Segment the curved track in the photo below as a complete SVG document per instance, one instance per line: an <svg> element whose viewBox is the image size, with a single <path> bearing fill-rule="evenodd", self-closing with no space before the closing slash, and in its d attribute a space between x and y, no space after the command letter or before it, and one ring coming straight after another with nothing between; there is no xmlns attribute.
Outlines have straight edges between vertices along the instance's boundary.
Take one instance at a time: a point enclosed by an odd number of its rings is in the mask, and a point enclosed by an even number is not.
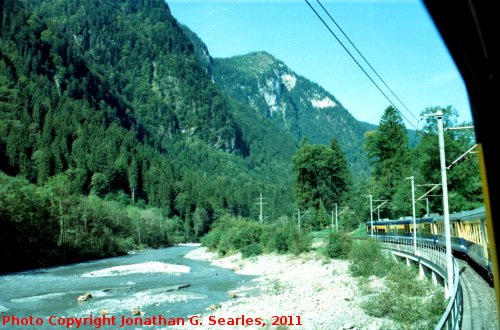
<svg viewBox="0 0 500 330"><path fill-rule="evenodd" d="M460 269L462 285L464 296L464 313L462 323L462 329L468 330L469 329L500 329L499 324L497 307L496 302L495 291L488 282L483 279L466 261L457 259L458 264Z"/></svg>

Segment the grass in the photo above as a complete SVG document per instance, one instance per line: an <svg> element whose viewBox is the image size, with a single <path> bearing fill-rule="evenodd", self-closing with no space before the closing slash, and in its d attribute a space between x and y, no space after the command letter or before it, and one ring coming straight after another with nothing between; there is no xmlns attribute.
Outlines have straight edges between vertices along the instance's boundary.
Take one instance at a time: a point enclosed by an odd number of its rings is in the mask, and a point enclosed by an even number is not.
<svg viewBox="0 0 500 330"><path fill-rule="evenodd" d="M328 238L330 234L333 231L329 228L325 228L325 229L318 231L311 232L310 235L311 238L319 238L324 239Z"/></svg>
<svg viewBox="0 0 500 330"><path fill-rule="evenodd" d="M367 237L366 229L366 225L365 224L361 224L357 229L350 233L351 236L355 238L362 238Z"/></svg>

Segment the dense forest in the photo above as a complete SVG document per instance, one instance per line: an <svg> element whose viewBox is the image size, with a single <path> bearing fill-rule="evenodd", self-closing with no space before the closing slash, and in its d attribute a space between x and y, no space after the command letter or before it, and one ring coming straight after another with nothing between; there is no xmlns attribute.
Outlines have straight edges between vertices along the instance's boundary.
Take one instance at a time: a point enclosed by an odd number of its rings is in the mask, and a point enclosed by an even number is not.
<svg viewBox="0 0 500 330"><path fill-rule="evenodd" d="M0 4L0 221L4 234L0 239L1 272L121 254L136 248L165 246L184 241L196 241L205 236L206 243L227 252L230 247L239 248L253 236L256 243L245 252L249 255L270 250L300 252L308 249L307 231L323 229L329 225L334 204L349 209L340 220L342 230L352 230L369 218L366 193L392 200L382 212L383 217L408 215L409 189L405 176L414 175L420 183L437 183L438 154L435 124L429 121L409 148L407 132L398 113L389 107L377 128L354 119L333 95L293 72L269 54L260 52L226 60L211 58L203 42L190 30L176 21L163 1L82 1L4 0ZM450 201L452 210L477 207L481 202L479 174L475 157L467 157L450 170ZM473 143L473 134L447 131L446 141L450 157L458 155ZM256 224L259 212L258 199L262 192L265 199L264 223ZM455 125L453 109L446 108L446 125ZM439 197L431 200L432 212L440 212ZM296 228L298 210L304 214L301 230Z"/></svg>
<svg viewBox="0 0 500 330"><path fill-rule="evenodd" d="M365 147L372 163L372 172L370 184L370 191L375 199L382 201L387 200L386 206L380 209L381 218L397 218L411 214L411 189L410 182L407 178L413 175L415 182L415 196L417 200L416 209L417 216L424 216L427 212L427 203L426 199L419 199L436 184L441 184L440 162L437 129L437 120L433 117L426 117L423 128L413 134L418 135L418 142L413 148L409 148L407 131L403 123L402 116L392 107L388 107L385 111L376 130L367 133ZM457 124L457 112L451 107L442 108L436 107L431 107L424 110L421 114L431 114L439 110L443 111L444 138L445 142L449 197L449 204L450 212L459 212L480 207L483 202L482 187L479 169L479 160L476 153L466 153L475 143L475 138L473 130L447 130L445 128L471 125L471 123ZM426 196L429 203L429 213L442 213L442 201L441 190L439 187ZM453 162L460 158L458 162Z"/></svg>
<svg viewBox="0 0 500 330"><path fill-rule="evenodd" d="M270 202L266 212L273 217L286 213L292 203L290 158L297 148L296 140L278 127L271 125L244 105L223 95L212 82L195 56L194 47L163 1L132 2L122 1L67 1L61 2L8 0L1 4L0 83L0 170L10 176L21 176L30 183L45 187L55 176L64 181L67 196L90 196L108 200L125 201L139 207L159 207L165 217L182 219L187 241L203 235L212 221L223 214L251 217L256 213L255 197L263 191ZM3 202L2 222L12 222L8 212L13 206ZM12 201L13 190L2 190L2 199ZM2 238L2 253L8 253L9 242ZM66 202L61 213L70 212L71 204ZM68 244L60 237L59 244ZM65 236L57 231L56 236Z"/></svg>

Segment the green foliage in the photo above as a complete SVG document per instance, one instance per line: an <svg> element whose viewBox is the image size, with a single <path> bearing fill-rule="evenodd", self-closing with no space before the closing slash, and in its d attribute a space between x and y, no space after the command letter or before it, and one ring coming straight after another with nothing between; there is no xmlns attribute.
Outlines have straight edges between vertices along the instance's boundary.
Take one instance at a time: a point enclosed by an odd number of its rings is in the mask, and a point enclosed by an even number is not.
<svg viewBox="0 0 500 330"><path fill-rule="evenodd" d="M325 252L328 258L346 259L348 258L352 248L353 240L351 236L343 232L334 232L330 234L326 247Z"/></svg>
<svg viewBox="0 0 500 330"><path fill-rule="evenodd" d="M367 298L362 305L363 308L367 314L376 317L392 319L402 326L414 329L433 329L439 321L446 308L446 302L441 289L433 287L429 280L417 280L417 271L403 265L395 265L385 280L387 287L381 292L372 295Z"/></svg>
<svg viewBox="0 0 500 330"><path fill-rule="evenodd" d="M407 200L395 201L393 196L399 191L404 193L408 191L407 181L403 180L409 175L410 155L407 132L401 116L397 110L390 105L385 111L381 119L376 131L366 135L366 143L365 147L373 165L372 178L375 182L373 194L378 199L385 199L393 201L389 204L392 208L385 210L381 210L382 217L398 217L406 214L408 210L408 204Z"/></svg>
<svg viewBox="0 0 500 330"><path fill-rule="evenodd" d="M384 276L389 272L393 264L393 261L383 254L380 243L370 239L365 240L359 240L354 242L349 255L349 259L351 262L349 269L353 276Z"/></svg>
<svg viewBox="0 0 500 330"><path fill-rule="evenodd" d="M351 236L355 238L363 238L367 237L366 229L366 225L363 223L364 224L360 224L352 233L351 231Z"/></svg>
<svg viewBox="0 0 500 330"><path fill-rule="evenodd" d="M293 205L290 158L296 149L296 139L255 112L248 111L248 106L222 95L205 70L199 52L193 48L192 37L171 15L166 3L157 1L133 3L108 1L90 2L72 0L63 2L6 0L0 3L1 12L5 13L0 28L0 171L12 176L22 176L32 183L53 186L55 177L63 175L68 192L57 194L54 209L72 208L79 194L118 201L121 206L157 207L168 221L172 241L196 240L206 233L212 222L226 213L248 217L257 215L253 199L265 190L268 203L266 214L272 220L291 212ZM155 215L140 216L141 226L132 221L132 233L137 244L155 245L159 231L152 230ZM67 222L66 215L58 211L57 225L64 230L55 234L58 240L66 239L64 228Z"/></svg>
<svg viewBox="0 0 500 330"><path fill-rule="evenodd" d="M202 245L218 252L222 255L240 251L244 257L248 257L258 255L264 252L276 252L281 253L290 252L296 254L308 251L310 247L310 239L306 233L300 231L294 226L282 226L263 224L248 219L236 218L229 216L225 216L214 223L212 230L201 239Z"/></svg>
<svg viewBox="0 0 500 330"><path fill-rule="evenodd" d="M165 220L158 216L158 209L142 209L132 206L125 207L116 201L105 201L95 196L85 197L73 194L68 190L67 177L61 174L51 178L46 186L37 187L24 179L10 177L0 172L0 224L7 235L0 236L0 257L3 261L0 267L0 272L13 271L57 264L124 254L131 249L141 246L157 247L170 245L169 230Z"/></svg>
<svg viewBox="0 0 500 330"><path fill-rule="evenodd" d="M420 187L419 184L432 184L441 182L440 161L436 117L427 117L418 139L412 150L408 150L407 133L400 116L395 109L389 106L386 110L376 131L366 134L366 149L373 163L372 183L369 191L378 199L386 199L390 201L388 209L381 209L381 217L390 217L395 218L411 214L411 189L410 182L404 179L411 175L416 179L415 195L419 196L425 193L430 187L426 186ZM478 158L473 154L469 154L447 170L450 212L456 212L473 209L481 206L483 202L482 190ZM444 130L446 164L449 165L475 144L475 138L473 130ZM443 113L443 128L457 126L457 112L450 106L445 108L432 107L425 110L422 114L431 114L440 109ZM436 193L429 196L430 213L442 213L442 201L439 196L440 192L436 189ZM426 213L424 205L417 205L416 216L422 216ZM463 123L464 127L472 123Z"/></svg>
<svg viewBox="0 0 500 330"><path fill-rule="evenodd" d="M447 172L450 212L458 212L473 209L482 206L483 202L481 178L479 168L479 160L476 154L470 153L463 158L451 167ZM418 167L421 182L441 183L439 150L437 130L437 121L435 117L428 117L423 128L423 134L418 145L415 149L415 157ZM446 164L449 165L476 143L473 130L444 130L444 136L445 144ZM446 108L428 108L422 113L435 113L438 109L443 112L443 126L446 127L473 125L470 123L464 123L458 126L456 121L457 111L449 107ZM431 213L442 213L442 202L441 198L430 197L429 201Z"/></svg>
<svg viewBox="0 0 500 330"><path fill-rule="evenodd" d="M330 148L318 145L311 145L303 143L293 158L293 169L296 175L296 179L294 183L294 191L297 202L301 209L305 209L309 208L320 209L320 205L333 205L337 202L342 201L348 189L350 182L350 176L345 159L336 142L333 140Z"/></svg>

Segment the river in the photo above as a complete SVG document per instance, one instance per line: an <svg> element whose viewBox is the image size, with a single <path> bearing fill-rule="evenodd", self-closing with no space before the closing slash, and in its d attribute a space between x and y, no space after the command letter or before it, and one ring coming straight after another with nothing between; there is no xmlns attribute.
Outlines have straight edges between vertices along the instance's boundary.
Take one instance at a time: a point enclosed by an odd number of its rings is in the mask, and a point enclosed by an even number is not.
<svg viewBox="0 0 500 330"><path fill-rule="evenodd" d="M140 310L145 316L162 315L168 317L185 317L189 315L206 313L209 306L230 299L227 292L242 285L254 277L235 274L230 270L212 266L207 262L187 259L182 256L197 247L190 246L177 246L168 248L141 251L136 254L81 263L8 274L0 276L0 312L3 320L7 316L43 318L44 326L26 327L32 329L50 328L49 321L50 316L83 318L92 315L98 317L102 314L133 317L131 310ZM78 297L89 292L93 297L83 302L76 301ZM175 290L175 286L189 284L186 288Z"/></svg>

